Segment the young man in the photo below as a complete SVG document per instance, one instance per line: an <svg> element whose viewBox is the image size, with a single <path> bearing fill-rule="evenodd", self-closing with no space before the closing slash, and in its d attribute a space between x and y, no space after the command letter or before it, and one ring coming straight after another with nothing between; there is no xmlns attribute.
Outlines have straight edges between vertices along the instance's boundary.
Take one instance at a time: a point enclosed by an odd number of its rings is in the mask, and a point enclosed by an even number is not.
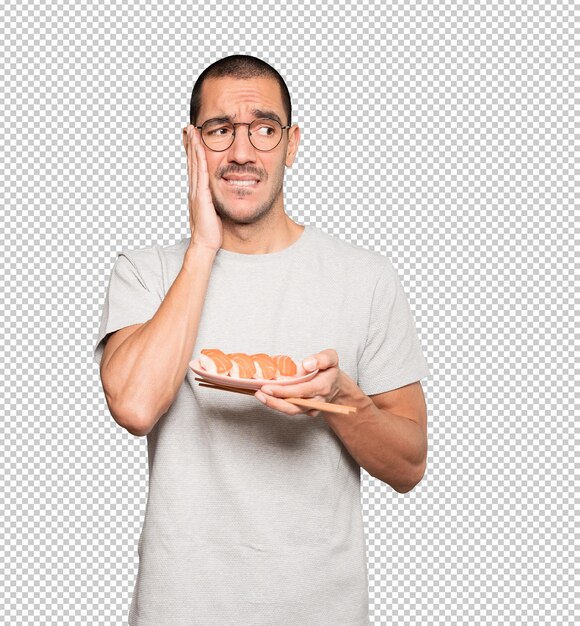
<svg viewBox="0 0 580 626"><path fill-rule="evenodd" d="M401 493L414 488L424 473L427 449L426 407L420 380L428 374L407 300L393 266L385 256L337 239L314 227L296 224L284 211L283 184L285 168L294 164L301 130L291 123L290 97L284 81L272 67L253 57L234 55L212 64L199 76L191 96L190 123L182 132L188 162L190 237L174 245L121 251L113 267L95 350L108 407L117 423L134 435L148 437L149 495L139 547L139 571L129 618L131 626L235 625L240 626L367 626L368 622L367 570L360 503L360 466ZM266 385L252 397L215 391L198 386L188 364L204 348L219 348L227 352L286 354L302 359L305 368L320 371L308 382L286 386ZM357 407L357 412L348 416L303 409L283 399L298 396Z"/></svg>

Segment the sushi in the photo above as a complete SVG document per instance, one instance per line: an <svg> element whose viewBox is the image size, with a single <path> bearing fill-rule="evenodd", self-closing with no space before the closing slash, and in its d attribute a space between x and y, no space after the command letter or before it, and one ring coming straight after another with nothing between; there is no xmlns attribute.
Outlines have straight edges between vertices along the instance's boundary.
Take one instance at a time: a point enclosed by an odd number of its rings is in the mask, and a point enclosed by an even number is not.
<svg viewBox="0 0 580 626"><path fill-rule="evenodd" d="M269 379L267 380L275 379L278 373L278 369L276 364L272 357L264 353L258 353L256 354L250 355L254 362L256 369L255 378L260 379Z"/></svg>
<svg viewBox="0 0 580 626"><path fill-rule="evenodd" d="M200 364L208 373L226 375L236 378L271 380L296 376L297 372L296 364L288 355L279 355L271 356L265 353L248 354L239 352L233 353L226 353L218 349L203 349L199 358Z"/></svg>
<svg viewBox="0 0 580 626"><path fill-rule="evenodd" d="M218 349L203 349L199 358L201 364L204 369L210 373L215 374L227 375L232 368L233 364L232 360L222 351Z"/></svg>
<svg viewBox="0 0 580 626"><path fill-rule="evenodd" d="M251 379L249 378L256 378L257 369L253 360L250 356L244 353L232 353L227 356L232 360L233 364L230 372L230 376L234 377Z"/></svg>
<svg viewBox="0 0 580 626"><path fill-rule="evenodd" d="M297 367L293 360L289 356L285 355L276 355L272 357L272 358L276 365L278 372L278 377L293 376L297 375Z"/></svg>

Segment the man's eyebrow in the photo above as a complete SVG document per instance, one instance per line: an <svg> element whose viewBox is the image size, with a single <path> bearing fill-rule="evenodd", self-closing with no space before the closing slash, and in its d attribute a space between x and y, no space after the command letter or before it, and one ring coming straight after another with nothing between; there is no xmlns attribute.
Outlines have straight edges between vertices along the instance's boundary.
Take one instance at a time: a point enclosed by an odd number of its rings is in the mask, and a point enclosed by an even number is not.
<svg viewBox="0 0 580 626"><path fill-rule="evenodd" d="M256 109L252 109L250 112L257 118L265 118L272 119L278 122L282 126L283 124L280 117L275 112L270 110ZM222 114L211 118L205 121L220 122L233 122L237 115L227 115Z"/></svg>
<svg viewBox="0 0 580 626"><path fill-rule="evenodd" d="M279 116L273 111L268 110L252 109L250 112L258 118L267 118L275 120L281 125L283 124Z"/></svg>

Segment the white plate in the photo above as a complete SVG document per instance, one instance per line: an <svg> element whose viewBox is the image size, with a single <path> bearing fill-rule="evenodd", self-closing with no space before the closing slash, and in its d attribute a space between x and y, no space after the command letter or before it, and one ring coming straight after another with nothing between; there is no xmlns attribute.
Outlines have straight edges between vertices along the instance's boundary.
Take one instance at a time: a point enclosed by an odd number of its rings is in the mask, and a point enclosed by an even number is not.
<svg viewBox="0 0 580 626"><path fill-rule="evenodd" d="M213 374L206 371L201 365L200 361L196 358L189 363L189 367L198 375L208 381L222 385L248 389L260 389L262 385L268 384L277 385L286 385L304 382L310 380L318 373L319 369L306 373L301 364L297 363L297 375L292 377L285 377L277 379L251 379L235 377L221 374Z"/></svg>

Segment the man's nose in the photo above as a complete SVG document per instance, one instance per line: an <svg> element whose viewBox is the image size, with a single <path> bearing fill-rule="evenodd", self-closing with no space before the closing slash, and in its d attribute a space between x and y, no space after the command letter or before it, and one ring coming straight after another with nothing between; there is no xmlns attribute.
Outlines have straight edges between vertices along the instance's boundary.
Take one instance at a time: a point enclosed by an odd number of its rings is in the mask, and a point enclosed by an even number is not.
<svg viewBox="0 0 580 626"><path fill-rule="evenodd" d="M238 162L254 161L256 157L256 150L249 140L248 126L236 126L234 141L229 149L228 156L230 160Z"/></svg>

